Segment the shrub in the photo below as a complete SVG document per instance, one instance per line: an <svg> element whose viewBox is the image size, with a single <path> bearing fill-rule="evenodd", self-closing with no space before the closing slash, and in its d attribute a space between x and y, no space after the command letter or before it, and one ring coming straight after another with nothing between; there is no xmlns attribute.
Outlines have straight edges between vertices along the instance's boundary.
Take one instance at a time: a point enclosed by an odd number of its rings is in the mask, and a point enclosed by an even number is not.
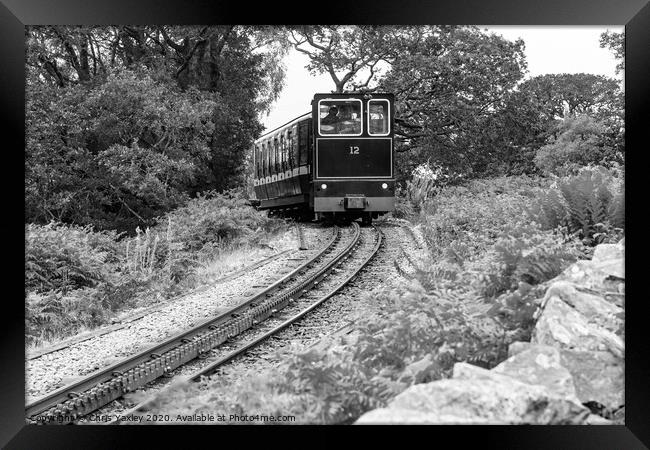
<svg viewBox="0 0 650 450"><path fill-rule="evenodd" d="M51 290L69 290L95 286L106 279L111 269L120 257L116 240L118 236L115 232L94 232L90 226L81 227L53 222L46 225L27 224L25 232L25 287L27 291L43 292Z"/></svg>
<svg viewBox="0 0 650 450"><path fill-rule="evenodd" d="M405 196L413 208L417 211L430 199L434 197L443 187L454 183L460 180L463 176L440 165L431 165L430 161L415 167L412 173L411 179L406 182Z"/></svg>
<svg viewBox="0 0 650 450"><path fill-rule="evenodd" d="M171 232L174 242L182 243L182 249L187 251L208 252L213 249L223 248L228 245L238 245L244 242L256 244L265 238L264 232L272 232L280 228L284 222L278 219L268 218L267 214L256 210L249 205L240 191L232 190L221 194L211 191L199 195L184 206L173 211L166 215L165 225L171 220Z"/></svg>
<svg viewBox="0 0 650 450"><path fill-rule="evenodd" d="M83 327L91 328L103 324L108 318L108 312L102 305L94 289L90 288L84 288L71 291L67 293L52 291L45 294L29 293L26 300L26 343L30 345L58 338L63 335L73 334Z"/></svg>
<svg viewBox="0 0 650 450"><path fill-rule="evenodd" d="M607 128L596 120L586 115L574 117L568 117L558 124L558 137L550 143L542 147L538 150L534 160L537 167L546 172L558 175L566 175L577 172L581 167L592 164L609 165L622 163L622 155L618 152L607 141Z"/></svg>
<svg viewBox="0 0 650 450"><path fill-rule="evenodd" d="M503 177L489 180L474 180L464 185L444 188L422 211L420 218L430 251L430 261L417 270L417 277L427 289L469 289L489 307L490 314L512 335L524 338L531 332L537 292L531 288L556 276L569 265L586 253L582 244L562 229L550 229L530 220L527 211L540 195L550 189L548 180L525 177Z"/></svg>
<svg viewBox="0 0 650 450"><path fill-rule="evenodd" d="M555 187L547 191L539 193L538 198L526 209L529 216L540 223L545 229L554 229L558 227L565 227L569 233L574 233L582 239L586 245L597 245L613 237L618 239L624 229L624 195L623 180L620 174L615 170L609 170L603 167L584 167L575 175L558 179Z"/></svg>
<svg viewBox="0 0 650 450"><path fill-rule="evenodd" d="M523 177L504 177L487 180L473 180L463 185L445 187L439 194L424 205L418 219L422 222L424 235L434 258L442 257L451 250L462 249L463 257L475 256L492 246L500 236L512 233L517 227L526 222L525 209L535 195L536 189L546 184L545 179Z"/></svg>

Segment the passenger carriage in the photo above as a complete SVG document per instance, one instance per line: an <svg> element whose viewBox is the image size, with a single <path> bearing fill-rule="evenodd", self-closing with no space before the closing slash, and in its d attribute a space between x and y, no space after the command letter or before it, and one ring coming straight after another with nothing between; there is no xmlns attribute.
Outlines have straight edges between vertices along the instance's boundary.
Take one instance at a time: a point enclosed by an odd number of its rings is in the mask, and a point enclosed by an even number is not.
<svg viewBox="0 0 650 450"><path fill-rule="evenodd" d="M312 103L312 111L297 118L265 134L256 141L254 147L254 191L258 207L288 214L320 218L353 220L360 217L367 224L380 215L394 210L394 152L393 143L394 103L392 94L315 94Z"/></svg>

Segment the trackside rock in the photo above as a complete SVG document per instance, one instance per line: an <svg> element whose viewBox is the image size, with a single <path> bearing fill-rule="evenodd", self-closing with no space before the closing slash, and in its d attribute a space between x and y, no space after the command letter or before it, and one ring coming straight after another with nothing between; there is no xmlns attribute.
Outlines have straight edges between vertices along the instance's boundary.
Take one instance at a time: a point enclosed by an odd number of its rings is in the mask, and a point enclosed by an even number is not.
<svg viewBox="0 0 650 450"><path fill-rule="evenodd" d="M467 425L482 424L488 425L493 423L488 420L479 418L465 418L452 415L441 414L436 412L430 413L416 410L400 408L379 408L366 413L354 423L359 425L388 424L434 425L439 424Z"/></svg>
<svg viewBox="0 0 650 450"><path fill-rule="evenodd" d="M464 363L457 363L454 367L454 378L413 386L394 398L387 408L374 412L365 413L356 423L413 423L458 424L472 423L493 424L581 424L588 417L589 411L580 404L556 395L543 386L523 383L511 377Z"/></svg>
<svg viewBox="0 0 650 450"><path fill-rule="evenodd" d="M511 343L508 348L508 358L509 358L528 349L529 348L533 345L529 342L520 341L516 341L516 342Z"/></svg>
<svg viewBox="0 0 650 450"><path fill-rule="evenodd" d="M558 280L566 280L580 285L588 289L618 292L623 289L625 276L623 259L611 259L602 261L584 260L580 260L568 267L558 278Z"/></svg>
<svg viewBox="0 0 650 450"><path fill-rule="evenodd" d="M548 301L545 308L536 325L531 342L537 344L556 346L561 348L588 351L608 351L620 358L624 357L624 344L622 339L614 333L602 327L588 322L587 318L568 305L556 296L552 296Z"/></svg>
<svg viewBox="0 0 650 450"><path fill-rule="evenodd" d="M544 303L554 296L559 298L578 312L585 316L589 323L601 326L612 332L616 332L622 324L622 320L618 317L623 311L623 309L597 295L590 293L581 291L575 284L565 281L559 281L552 284L547 290L544 299Z"/></svg>
<svg viewBox="0 0 650 450"><path fill-rule="evenodd" d="M527 349L511 357L492 369L493 372L509 376L524 383L543 386L553 393L573 400L577 403L581 403L577 397L572 375L561 363L560 351L553 347L541 345L532 345Z"/></svg>
<svg viewBox="0 0 650 450"><path fill-rule="evenodd" d="M624 391L624 360L616 357L609 352L566 350L560 350L561 364L572 374L577 396L581 403L596 402L601 404L612 411L617 409L625 404Z"/></svg>
<svg viewBox="0 0 650 450"><path fill-rule="evenodd" d="M621 260L624 259L624 246L622 242L617 244L601 244L595 247L592 261L596 262L600 262L619 259Z"/></svg>
<svg viewBox="0 0 650 450"><path fill-rule="evenodd" d="M615 357L610 351L585 351L565 349L559 349L560 365L567 369L572 376L576 395L581 403L596 402L601 404L611 411L615 411L624 404L624 359ZM514 342L509 347L508 353L509 358L503 365L513 360L512 356L521 354L538 346L527 342Z"/></svg>
<svg viewBox="0 0 650 450"><path fill-rule="evenodd" d="M522 292L534 293L538 307L534 317L536 322L530 342L513 342L508 349L508 359L490 370L464 363L454 364L452 378L412 385L394 397L387 407L368 412L359 418L358 424L578 424L600 425L624 424L625 411L624 398L624 311L625 301L624 240L616 244L601 244L595 248L592 260L580 260L568 267L560 276L534 287L519 285ZM401 386L426 380L426 373L434 369L426 358L407 367L402 373Z"/></svg>

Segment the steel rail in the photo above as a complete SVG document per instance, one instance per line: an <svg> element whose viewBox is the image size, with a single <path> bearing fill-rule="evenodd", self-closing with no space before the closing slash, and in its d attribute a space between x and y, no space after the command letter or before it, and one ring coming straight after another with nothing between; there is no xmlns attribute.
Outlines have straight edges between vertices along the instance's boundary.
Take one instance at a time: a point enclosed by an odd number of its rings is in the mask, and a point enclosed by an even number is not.
<svg viewBox="0 0 650 450"><path fill-rule="evenodd" d="M353 272L326 294L299 312L275 327L252 340L245 343L236 349L220 358L210 363L206 366L183 378L187 380L196 382L200 381L202 377L209 375L233 359L245 353L252 348L265 341L285 328L301 319L307 314L335 295L363 270L376 255L383 244L383 233L377 228L373 226L377 232L377 238L371 253ZM127 417L148 407L154 402L154 396L141 402L119 415L122 417ZM354 323L349 323L335 331L338 333L345 329L349 329ZM117 417L104 424L117 424L122 421ZM308 348L312 348L315 344Z"/></svg>
<svg viewBox="0 0 650 450"><path fill-rule="evenodd" d="M190 329L173 336L160 343L132 356L89 375L74 383L62 387L33 401L26 405L26 417L30 418L45 412L37 421L53 421L68 423L153 380L168 373L175 368L197 357L253 325L273 312L268 306L268 299L287 282L304 273L307 269L324 255L333 251L335 245L340 239L340 229L335 227L331 240L318 254L274 283L240 304L230 308L216 317L209 319ZM291 289L279 298L295 294L304 282Z"/></svg>
<svg viewBox="0 0 650 450"><path fill-rule="evenodd" d="M189 379L193 381L199 381L201 376L208 375L224 364L255 346L302 318L307 314L319 306L337 293L353 279L370 261L375 256L382 244L382 234L378 231L377 235L378 237L371 253L363 262L360 266L328 293L301 311L272 329L225 356L190 375Z"/></svg>

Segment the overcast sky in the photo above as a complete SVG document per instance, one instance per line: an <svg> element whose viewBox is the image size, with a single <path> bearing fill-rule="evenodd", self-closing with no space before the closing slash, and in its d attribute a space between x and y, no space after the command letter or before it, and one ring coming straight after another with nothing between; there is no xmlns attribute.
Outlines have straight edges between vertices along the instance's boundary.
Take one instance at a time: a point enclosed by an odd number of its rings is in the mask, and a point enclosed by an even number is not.
<svg viewBox="0 0 650 450"><path fill-rule="evenodd" d="M619 32L623 31L623 26L609 26L605 27L583 26L579 27L561 26L480 26L513 41L520 37L524 40L526 58L528 65L527 77L553 73L589 73L621 78L623 74L615 75L616 61L613 56L612 52L599 46L599 35L608 30ZM285 59L286 69L285 87L268 115L261 118L267 131L277 127L310 110L310 103L314 93L331 92L334 88L333 80L327 74L311 76L305 67L308 62L308 57L292 49Z"/></svg>

